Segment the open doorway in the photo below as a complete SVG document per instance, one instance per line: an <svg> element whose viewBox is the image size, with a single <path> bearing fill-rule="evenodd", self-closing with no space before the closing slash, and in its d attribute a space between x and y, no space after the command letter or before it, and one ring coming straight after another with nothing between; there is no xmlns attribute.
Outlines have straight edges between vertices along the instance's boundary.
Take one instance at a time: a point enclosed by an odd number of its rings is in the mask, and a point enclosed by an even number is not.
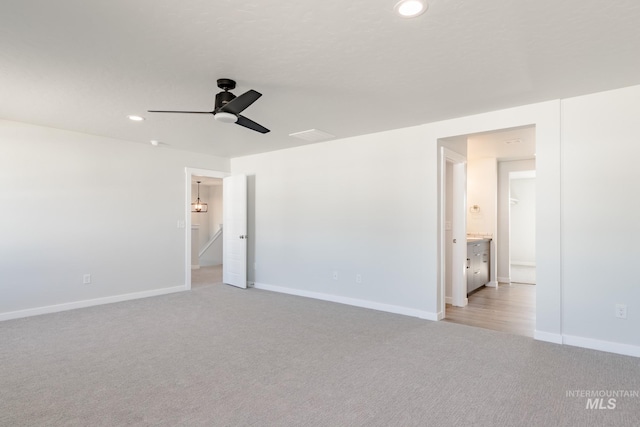
<svg viewBox="0 0 640 427"><path fill-rule="evenodd" d="M192 198L191 221L191 288L195 288L213 285L222 283L223 269L223 179L192 174L191 179Z"/></svg>
<svg viewBox="0 0 640 427"><path fill-rule="evenodd" d="M535 224L536 196L535 192L536 170L531 170L509 171L509 236L510 282L535 285L536 281L536 273L535 236L536 228Z"/></svg>
<svg viewBox="0 0 640 427"><path fill-rule="evenodd" d="M223 216L223 178L228 177L229 173L202 169L185 168L185 219L185 284L187 288L206 286L222 282L223 261L222 240L224 231ZM198 201L198 197L203 208L206 204L206 209L195 209L193 204ZM193 212L197 210L201 212Z"/></svg>
<svg viewBox="0 0 640 427"><path fill-rule="evenodd" d="M466 167L466 181L463 189L456 188L455 179L452 174L453 162L441 160L440 184L441 228L441 257L444 274L441 286L444 302L443 320L474 326L514 333L533 337L535 328L535 287L511 281L511 242L519 246L524 236L533 236L533 251L535 255L535 228L523 230L519 224L517 232L510 236L511 220L510 213L510 173L526 170L535 172L535 126L515 128L460 136L440 140L440 145L463 156ZM535 204L532 211L527 211L526 219L535 223ZM463 214L463 224L456 227L455 216ZM457 297L455 292L464 294L463 298ZM460 279L459 269L465 271ZM531 186L525 185L527 194ZM462 239L453 237L463 235Z"/></svg>

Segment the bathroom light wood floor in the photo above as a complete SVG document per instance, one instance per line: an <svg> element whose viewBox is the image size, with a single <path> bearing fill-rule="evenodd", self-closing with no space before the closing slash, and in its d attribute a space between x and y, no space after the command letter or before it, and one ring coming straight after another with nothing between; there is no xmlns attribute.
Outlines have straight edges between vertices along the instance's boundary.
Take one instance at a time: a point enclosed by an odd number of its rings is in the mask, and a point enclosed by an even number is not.
<svg viewBox="0 0 640 427"><path fill-rule="evenodd" d="M483 288L470 296L468 305L464 307L456 307L446 304L445 321L532 337L535 326L535 285L513 283L511 284L501 284L496 288Z"/></svg>

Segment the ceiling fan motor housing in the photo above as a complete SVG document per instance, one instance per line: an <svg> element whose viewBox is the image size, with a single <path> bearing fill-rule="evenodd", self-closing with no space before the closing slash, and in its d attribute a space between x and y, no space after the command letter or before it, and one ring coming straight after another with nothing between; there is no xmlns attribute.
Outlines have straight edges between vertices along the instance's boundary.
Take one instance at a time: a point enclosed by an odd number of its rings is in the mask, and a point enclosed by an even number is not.
<svg viewBox="0 0 640 427"><path fill-rule="evenodd" d="M218 110L229 102L236 98L236 96L230 92L224 91L217 94L215 100L215 111L217 112Z"/></svg>

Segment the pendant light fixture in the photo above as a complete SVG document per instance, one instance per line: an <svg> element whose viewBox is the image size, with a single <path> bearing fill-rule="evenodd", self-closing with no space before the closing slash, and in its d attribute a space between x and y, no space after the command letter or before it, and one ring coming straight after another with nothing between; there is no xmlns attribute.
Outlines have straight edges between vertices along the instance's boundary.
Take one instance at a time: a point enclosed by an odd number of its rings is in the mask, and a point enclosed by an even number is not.
<svg viewBox="0 0 640 427"><path fill-rule="evenodd" d="M199 195L199 186L201 182L202 181L197 181L197 198L196 202L192 203L191 206L191 212L201 213L205 213L208 211L208 207L207 203L205 203L201 202Z"/></svg>

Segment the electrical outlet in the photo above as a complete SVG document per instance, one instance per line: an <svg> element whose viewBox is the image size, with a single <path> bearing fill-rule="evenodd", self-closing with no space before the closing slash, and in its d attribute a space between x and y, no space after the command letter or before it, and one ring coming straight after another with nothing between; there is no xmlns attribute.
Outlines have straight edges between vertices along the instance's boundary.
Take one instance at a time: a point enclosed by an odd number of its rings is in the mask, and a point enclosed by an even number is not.
<svg viewBox="0 0 640 427"><path fill-rule="evenodd" d="M83 277L83 284L91 284L91 274L84 274Z"/></svg>
<svg viewBox="0 0 640 427"><path fill-rule="evenodd" d="M356 283L361 284L362 282L362 276L361 274L357 274L355 279Z"/></svg>
<svg viewBox="0 0 640 427"><path fill-rule="evenodd" d="M616 304L615 309L615 316L618 318L623 319L627 319L627 306L624 304Z"/></svg>
<svg viewBox="0 0 640 427"><path fill-rule="evenodd" d="M333 271L333 280L336 280L337 282L338 278L338 271Z"/></svg>

